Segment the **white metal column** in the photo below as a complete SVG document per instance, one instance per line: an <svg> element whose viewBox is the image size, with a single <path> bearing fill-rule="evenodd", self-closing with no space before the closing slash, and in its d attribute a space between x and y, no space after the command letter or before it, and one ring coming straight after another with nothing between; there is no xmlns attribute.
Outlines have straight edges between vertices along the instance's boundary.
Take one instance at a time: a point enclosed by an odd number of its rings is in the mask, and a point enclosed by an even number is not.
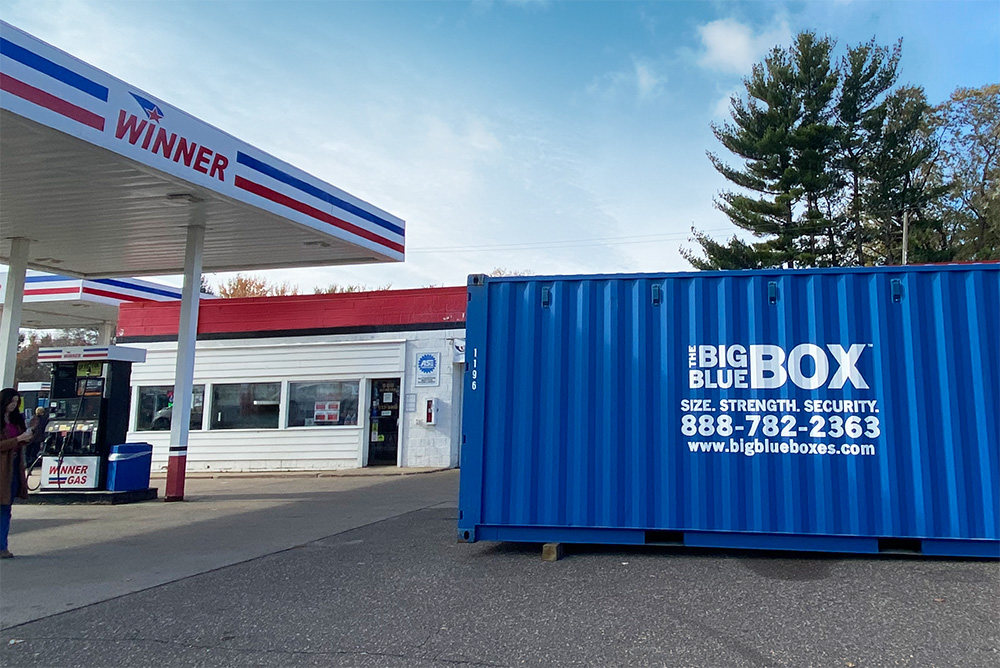
<svg viewBox="0 0 1000 668"><path fill-rule="evenodd" d="M198 317L205 224L204 203L195 200L191 205L191 219L187 231L185 255L185 268L178 334L168 466L165 501L183 501L190 417L192 405L193 378Z"/></svg>
<svg viewBox="0 0 1000 668"><path fill-rule="evenodd" d="M103 322L100 327L99 332L99 338L98 345L111 345L116 331L116 323L110 322Z"/></svg>
<svg viewBox="0 0 1000 668"><path fill-rule="evenodd" d="M0 387L9 387L14 385L19 331L20 327L30 240L26 238L12 238L2 317L0 321L0 370Z"/></svg>

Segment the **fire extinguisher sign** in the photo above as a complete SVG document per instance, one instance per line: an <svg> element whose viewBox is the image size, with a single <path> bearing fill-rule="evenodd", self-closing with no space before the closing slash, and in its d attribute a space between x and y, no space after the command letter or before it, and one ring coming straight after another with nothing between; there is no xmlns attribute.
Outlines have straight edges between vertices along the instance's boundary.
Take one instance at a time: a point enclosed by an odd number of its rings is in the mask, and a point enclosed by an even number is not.
<svg viewBox="0 0 1000 668"><path fill-rule="evenodd" d="M418 355L416 359L415 380L416 386L425 387L435 387L440 385L440 353L425 353Z"/></svg>

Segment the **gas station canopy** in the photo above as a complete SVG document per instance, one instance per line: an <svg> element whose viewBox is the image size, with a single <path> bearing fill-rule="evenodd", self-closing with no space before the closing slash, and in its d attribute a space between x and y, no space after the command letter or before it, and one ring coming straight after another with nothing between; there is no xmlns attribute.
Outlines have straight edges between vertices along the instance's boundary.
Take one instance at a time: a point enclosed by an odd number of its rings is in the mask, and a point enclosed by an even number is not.
<svg viewBox="0 0 1000 668"><path fill-rule="evenodd" d="M30 239L28 267L81 277L178 274L184 271L185 240L193 203L204 221L203 271L218 271L399 261L404 257L404 221L295 168L150 95L11 26L0 21L0 262L10 257L12 238Z"/></svg>
<svg viewBox="0 0 1000 668"><path fill-rule="evenodd" d="M0 319L0 384L13 384L27 268L86 278L183 273L166 500L183 500L201 272L402 261L404 257L404 221L302 171L6 23L0 21L0 260L9 264L8 286Z"/></svg>
<svg viewBox="0 0 1000 668"><path fill-rule="evenodd" d="M173 301L178 302L182 299L180 288L144 280L129 278L80 279L34 271L28 271L26 276L21 321L21 327L40 329L65 329L83 327L113 327L118 320L118 307L124 303L135 303ZM7 282L6 269L0 268L0 302L5 295ZM199 299L215 299L214 295L203 293Z"/></svg>

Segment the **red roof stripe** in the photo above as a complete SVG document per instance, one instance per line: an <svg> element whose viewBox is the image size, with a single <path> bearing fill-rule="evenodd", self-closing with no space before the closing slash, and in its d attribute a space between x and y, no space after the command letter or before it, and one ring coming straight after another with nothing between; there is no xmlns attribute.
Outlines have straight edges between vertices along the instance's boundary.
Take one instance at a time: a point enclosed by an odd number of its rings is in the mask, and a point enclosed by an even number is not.
<svg viewBox="0 0 1000 668"><path fill-rule="evenodd" d="M126 294L119 292L114 292L102 290L95 288L84 286L83 291L84 293L111 298L118 300L132 301L137 302L146 302L159 303L155 300L130 294Z"/></svg>
<svg viewBox="0 0 1000 668"><path fill-rule="evenodd" d="M467 289L462 286L456 287L296 296L206 300L199 303L198 334L231 334L236 339L242 333L369 327L390 327L453 323L458 329L465 326ZM124 337L153 337L172 338L177 336L180 302L123 303L119 308L118 335Z"/></svg>
<svg viewBox="0 0 1000 668"><path fill-rule="evenodd" d="M8 75L0 73L0 89L9 93L100 131L104 130L105 122L104 118L84 108L77 106L42 90Z"/></svg>
<svg viewBox="0 0 1000 668"><path fill-rule="evenodd" d="M316 219L338 227L352 234L356 235L397 251L401 254L405 252L404 245L387 239L366 229L343 220L293 198L237 175L234 182L235 186L253 193Z"/></svg>

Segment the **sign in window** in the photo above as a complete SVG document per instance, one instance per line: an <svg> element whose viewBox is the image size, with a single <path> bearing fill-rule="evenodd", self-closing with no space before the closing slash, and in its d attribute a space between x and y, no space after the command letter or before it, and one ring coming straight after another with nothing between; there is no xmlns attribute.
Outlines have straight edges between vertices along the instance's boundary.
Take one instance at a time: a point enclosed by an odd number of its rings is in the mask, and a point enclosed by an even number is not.
<svg viewBox="0 0 1000 668"><path fill-rule="evenodd" d="M289 382L288 427L316 426L357 425L359 388L360 382L356 380L349 381Z"/></svg>

